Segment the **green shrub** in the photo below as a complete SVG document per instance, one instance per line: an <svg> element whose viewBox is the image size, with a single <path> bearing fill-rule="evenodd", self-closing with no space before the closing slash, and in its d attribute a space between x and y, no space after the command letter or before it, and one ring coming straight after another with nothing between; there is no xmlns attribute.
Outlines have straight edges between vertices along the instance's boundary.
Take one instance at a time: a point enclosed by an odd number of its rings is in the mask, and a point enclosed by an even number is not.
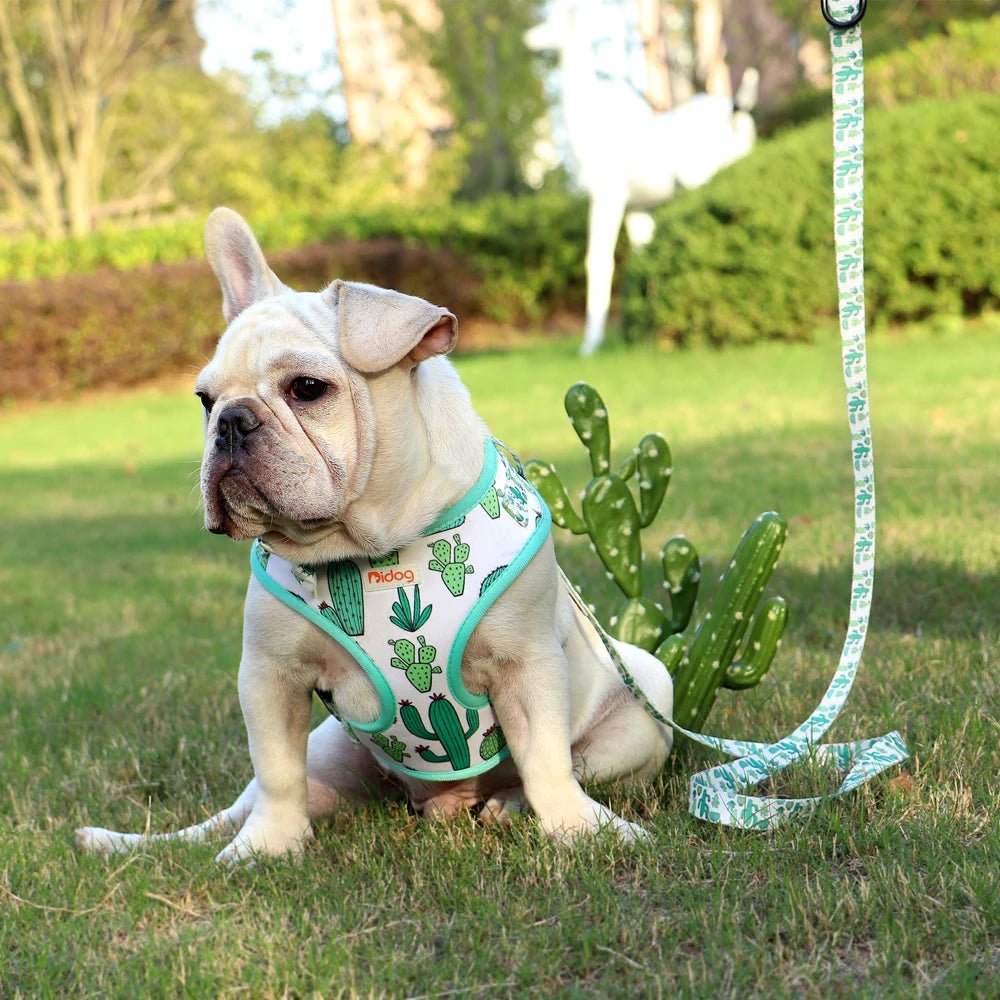
<svg viewBox="0 0 1000 1000"><path fill-rule="evenodd" d="M955 98L974 93L988 94L1000 91L1000 15L980 20L956 20L948 23L943 33L930 35L910 43L904 48L871 60L866 67L866 102L871 107L888 107L922 98Z"/></svg>
<svg viewBox="0 0 1000 1000"><path fill-rule="evenodd" d="M828 118L759 144L752 155L728 168L703 188L684 193L658 211L655 238L643 251L629 256L624 275L624 325L630 338L654 337L666 343L744 343L767 338L808 338L820 321L837 313L832 225L831 126ZM952 101L924 101L868 114L866 148L866 267L868 316L875 325L919 319L934 313L973 314L1000 304L1000 185L996 182L1000 141L1000 97L978 96Z"/></svg>
<svg viewBox="0 0 1000 1000"><path fill-rule="evenodd" d="M971 94L987 94L1000 92L1000 14L989 18L949 21L942 31L919 38L896 50L865 60L865 97L868 108L893 106L924 98L956 98ZM765 114L760 124L763 135L828 114L831 98L829 90L805 85L780 107Z"/></svg>
<svg viewBox="0 0 1000 1000"><path fill-rule="evenodd" d="M508 324L546 319L551 313L582 308L586 212L582 201L546 196L521 199L500 198L443 212L390 212L341 220L337 239L292 250L273 252L280 240L310 238L313 222L305 218L254 225L274 269L292 287L319 289L336 276L394 287L452 308L467 330L483 320ZM107 384L124 385L203 364L222 328L219 288L207 265L197 260L116 271L105 267L97 272L0 285L0 399L21 398ZM181 252L202 254L200 225L173 227L166 236L153 230L120 235L106 244L88 240L94 259L114 257L124 267L151 254L161 261Z"/></svg>

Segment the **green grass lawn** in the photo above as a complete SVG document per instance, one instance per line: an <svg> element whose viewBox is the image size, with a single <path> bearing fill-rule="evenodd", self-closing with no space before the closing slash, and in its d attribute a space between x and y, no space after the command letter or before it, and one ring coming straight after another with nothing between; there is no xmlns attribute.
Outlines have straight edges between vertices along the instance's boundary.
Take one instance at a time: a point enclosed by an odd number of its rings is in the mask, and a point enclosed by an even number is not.
<svg viewBox="0 0 1000 1000"><path fill-rule="evenodd" d="M305 863L265 862L252 869L219 870L210 847L164 846L112 863L74 853L72 830L85 822L132 830L187 825L230 803L250 773L235 684L247 550L203 531L197 494L200 406L186 391L159 388L0 411L0 492L7 523L0 546L0 996L492 996L883 997L1000 995L1000 656L1000 433L1000 322L942 334L921 330L874 341L870 364L878 483L879 557L872 627L860 678L831 739L844 741L902 729L913 759L799 825L765 836L701 825L686 813L687 778L715 757L689 747L674 756L653 788L616 787L599 792L620 812L649 826L652 840L625 850L604 838L562 849L544 840L529 819L499 832L465 821L433 827L391 802L339 819L310 845ZM790 625L771 672L758 689L737 696L724 691L708 721L714 732L753 739L782 737L810 713L836 666L847 616L852 538L852 483L837 345L766 345L721 353L610 352L586 361L565 341L459 359L459 368L494 432L522 454L552 459L577 487L586 480L586 457L562 413L562 392L579 377L595 383L608 403L618 456L647 430L663 431L673 447L675 474L664 507L647 540L650 553L679 530L694 540L709 568L721 568L747 523L761 510L778 509L789 521L789 539L771 587L790 601ZM606 616L612 596L594 557L578 539L558 538L564 565ZM784 779L801 791L817 786L815 773Z"/></svg>

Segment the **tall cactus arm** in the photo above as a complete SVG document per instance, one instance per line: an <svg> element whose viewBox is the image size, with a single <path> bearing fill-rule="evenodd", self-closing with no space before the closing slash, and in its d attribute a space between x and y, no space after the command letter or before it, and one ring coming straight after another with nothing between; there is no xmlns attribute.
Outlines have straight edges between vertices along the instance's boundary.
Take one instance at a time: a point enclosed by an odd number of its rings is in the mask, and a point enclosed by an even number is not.
<svg viewBox="0 0 1000 1000"><path fill-rule="evenodd" d="M674 678L675 694L675 718L683 725L696 730L702 726L750 623L750 617L761 596L784 542L787 525L776 513L766 513L757 518L745 532L723 577L718 591L698 628ZM755 625L754 631L760 635L766 630L763 625ZM750 662L759 665L752 656Z"/></svg>
<svg viewBox="0 0 1000 1000"><path fill-rule="evenodd" d="M701 574L700 559L694 546L684 535L678 535L668 540L661 550L661 560L664 576L664 588L668 591L672 613L667 630L671 633L681 633L688 627L696 602Z"/></svg>
<svg viewBox="0 0 1000 1000"><path fill-rule="evenodd" d="M525 463L524 468L528 478L538 491L549 508L554 522L559 526L576 534L586 534L586 524L573 507L566 489L559 477L553 464L542 460L532 459Z"/></svg>
<svg viewBox="0 0 1000 1000"><path fill-rule="evenodd" d="M683 659L685 651L684 639L678 634L668 636L655 652L656 656L664 665L672 676L676 673Z"/></svg>
<svg viewBox="0 0 1000 1000"><path fill-rule="evenodd" d="M639 517L632 494L623 480L615 474L592 478L585 491L582 505L584 520L599 557L624 593L631 598L639 598L641 591L641 543L639 531Z"/></svg>
<svg viewBox="0 0 1000 1000"><path fill-rule="evenodd" d="M661 506L673 472L671 451L664 437L656 432L644 436L640 441L635 454L639 497L640 525L644 528L652 522Z"/></svg>
<svg viewBox="0 0 1000 1000"><path fill-rule="evenodd" d="M758 613L744 648L744 655L729 665L721 685L729 690L745 690L758 684L771 665L787 621L788 610L786 601L778 595L767 600Z"/></svg>
<svg viewBox="0 0 1000 1000"><path fill-rule="evenodd" d="M599 393L591 386L583 382L578 382L567 391L564 401L564 405L573 427L581 441L589 452L593 476L603 476L610 471L610 434L607 410Z"/></svg>
<svg viewBox="0 0 1000 1000"><path fill-rule="evenodd" d="M667 621L662 609L652 601L646 598L628 599L610 620L611 633L615 638L651 652L655 651L667 633L666 627Z"/></svg>

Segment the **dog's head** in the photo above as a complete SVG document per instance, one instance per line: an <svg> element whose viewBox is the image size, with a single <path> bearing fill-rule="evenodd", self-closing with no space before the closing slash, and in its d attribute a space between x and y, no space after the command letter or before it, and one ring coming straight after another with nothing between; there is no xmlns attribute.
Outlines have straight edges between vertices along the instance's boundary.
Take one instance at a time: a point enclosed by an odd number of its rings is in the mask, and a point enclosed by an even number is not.
<svg viewBox="0 0 1000 1000"><path fill-rule="evenodd" d="M204 407L206 440L201 476L206 528L242 541L261 536L293 557L307 558L319 543L340 533L345 513L369 488L375 462L376 424L379 419L401 423L405 438L413 371L420 362L451 350L456 340L456 319L449 311L414 297L368 285L336 281L319 293L299 293L285 286L270 269L251 230L237 213L219 208L210 215L206 228L206 255L221 285L226 329L211 360L198 377L195 390ZM393 462L391 442L387 449L386 461Z"/></svg>

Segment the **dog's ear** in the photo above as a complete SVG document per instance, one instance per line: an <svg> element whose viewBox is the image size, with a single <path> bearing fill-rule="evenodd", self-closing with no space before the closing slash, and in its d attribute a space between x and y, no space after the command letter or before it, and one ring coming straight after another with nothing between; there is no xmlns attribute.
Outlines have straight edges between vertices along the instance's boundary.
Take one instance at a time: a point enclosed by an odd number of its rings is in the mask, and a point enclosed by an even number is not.
<svg viewBox="0 0 1000 1000"><path fill-rule="evenodd" d="M323 294L337 311L340 351L345 360L358 371L369 374L385 370L401 362L416 364L433 356L451 352L457 340L457 319L450 311L416 297L366 284L335 280Z"/></svg>
<svg viewBox="0 0 1000 1000"><path fill-rule="evenodd" d="M206 256L221 285L223 297L223 316L229 324L249 306L265 298L279 294L285 287L271 270L251 229L239 214L228 208L216 208L210 215L206 223L205 236Z"/></svg>

